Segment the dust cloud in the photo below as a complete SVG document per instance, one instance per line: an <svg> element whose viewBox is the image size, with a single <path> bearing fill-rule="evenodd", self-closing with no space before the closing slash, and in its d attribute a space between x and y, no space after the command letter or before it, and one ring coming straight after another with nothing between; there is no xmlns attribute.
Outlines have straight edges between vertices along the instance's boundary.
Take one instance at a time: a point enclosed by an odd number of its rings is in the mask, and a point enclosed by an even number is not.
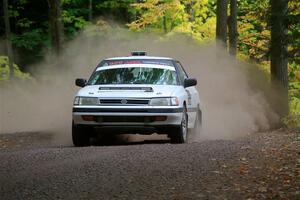
<svg viewBox="0 0 300 200"><path fill-rule="evenodd" d="M35 81L20 81L14 84L7 85L0 87L0 133L31 132L54 132L60 143L71 143L71 119L73 98L79 88L74 85L75 78L88 78L95 67L103 58L129 55L132 50L146 50L150 56L172 57L180 60L190 75L198 79L198 87L202 101L203 125L199 140L206 139L232 139L262 130L271 128L274 123L278 122L278 116L273 108L280 95L270 89L268 79L254 66L239 62L229 56L214 43L200 45L191 39L180 35L170 35L165 38L155 35L129 33L122 29L116 29L109 33L98 37L89 35L85 32L81 33L75 40L65 45L63 54L58 58L50 54L46 57L44 62L31 67Z"/></svg>

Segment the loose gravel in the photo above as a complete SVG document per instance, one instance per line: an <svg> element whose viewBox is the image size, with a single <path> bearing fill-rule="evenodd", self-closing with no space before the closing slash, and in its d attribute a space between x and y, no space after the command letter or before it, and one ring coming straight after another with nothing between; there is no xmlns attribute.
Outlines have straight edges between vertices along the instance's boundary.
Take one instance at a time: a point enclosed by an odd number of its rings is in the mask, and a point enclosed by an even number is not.
<svg viewBox="0 0 300 200"><path fill-rule="evenodd" d="M59 146L50 144L51 137L41 136L37 133L33 135L29 134L2 135L0 137L0 200L13 199L131 199L172 199L176 200L183 199L249 199L268 198L268 195L262 196L256 196L250 191L262 189L261 193L267 193L267 189L257 186L249 185L246 180L241 179L241 176L248 176L251 166L242 173L240 167L252 161L261 163L265 160L261 150L265 148L277 148L285 142L270 143L266 145L264 138L267 134L252 136L233 141L227 140L205 141L187 144L169 144L168 141L147 143L126 143L114 145L77 148L70 146ZM299 185L293 186L297 189L290 192L288 197L297 198ZM286 141L292 140L298 134L284 133L290 136ZM253 170L253 174L262 177L263 173ZM34 138L33 143L28 142L25 137ZM18 141L21 137L23 142L20 146ZM248 185L253 188L247 192ZM300 152L299 148L295 150ZM243 188L246 184L247 188Z"/></svg>

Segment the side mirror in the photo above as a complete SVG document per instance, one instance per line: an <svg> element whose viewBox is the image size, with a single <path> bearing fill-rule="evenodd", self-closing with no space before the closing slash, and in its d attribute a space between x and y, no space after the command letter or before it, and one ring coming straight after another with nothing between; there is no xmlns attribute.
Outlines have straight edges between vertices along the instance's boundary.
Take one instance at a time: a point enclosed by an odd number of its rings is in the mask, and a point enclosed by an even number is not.
<svg viewBox="0 0 300 200"><path fill-rule="evenodd" d="M184 88L185 88L197 85L197 80L193 78L186 78L184 81Z"/></svg>
<svg viewBox="0 0 300 200"><path fill-rule="evenodd" d="M75 80L75 85L81 87L82 87L86 86L86 82L88 82L84 79L81 79L79 78Z"/></svg>

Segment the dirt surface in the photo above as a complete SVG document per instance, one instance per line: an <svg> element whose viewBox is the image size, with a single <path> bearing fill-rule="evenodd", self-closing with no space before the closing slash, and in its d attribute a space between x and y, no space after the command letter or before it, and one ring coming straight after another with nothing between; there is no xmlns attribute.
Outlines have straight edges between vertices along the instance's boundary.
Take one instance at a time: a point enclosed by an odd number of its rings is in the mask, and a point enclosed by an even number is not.
<svg viewBox="0 0 300 200"><path fill-rule="evenodd" d="M272 132L258 133L236 140L225 140L203 141L195 143L175 145L171 144L166 140L158 140L134 142L120 141L107 145L78 148L70 146L63 146L53 143L51 134L31 133L0 135L0 199L169 199L177 200L185 199L300 199L300 132L283 130L277 130Z"/></svg>

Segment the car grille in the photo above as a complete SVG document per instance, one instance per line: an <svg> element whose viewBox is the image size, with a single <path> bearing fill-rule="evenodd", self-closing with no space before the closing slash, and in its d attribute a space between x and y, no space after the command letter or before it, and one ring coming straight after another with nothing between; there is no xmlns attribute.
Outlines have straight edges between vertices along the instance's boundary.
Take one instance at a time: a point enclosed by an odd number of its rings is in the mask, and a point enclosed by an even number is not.
<svg viewBox="0 0 300 200"><path fill-rule="evenodd" d="M99 101L100 105L148 105L149 101L149 99L100 99Z"/></svg>

